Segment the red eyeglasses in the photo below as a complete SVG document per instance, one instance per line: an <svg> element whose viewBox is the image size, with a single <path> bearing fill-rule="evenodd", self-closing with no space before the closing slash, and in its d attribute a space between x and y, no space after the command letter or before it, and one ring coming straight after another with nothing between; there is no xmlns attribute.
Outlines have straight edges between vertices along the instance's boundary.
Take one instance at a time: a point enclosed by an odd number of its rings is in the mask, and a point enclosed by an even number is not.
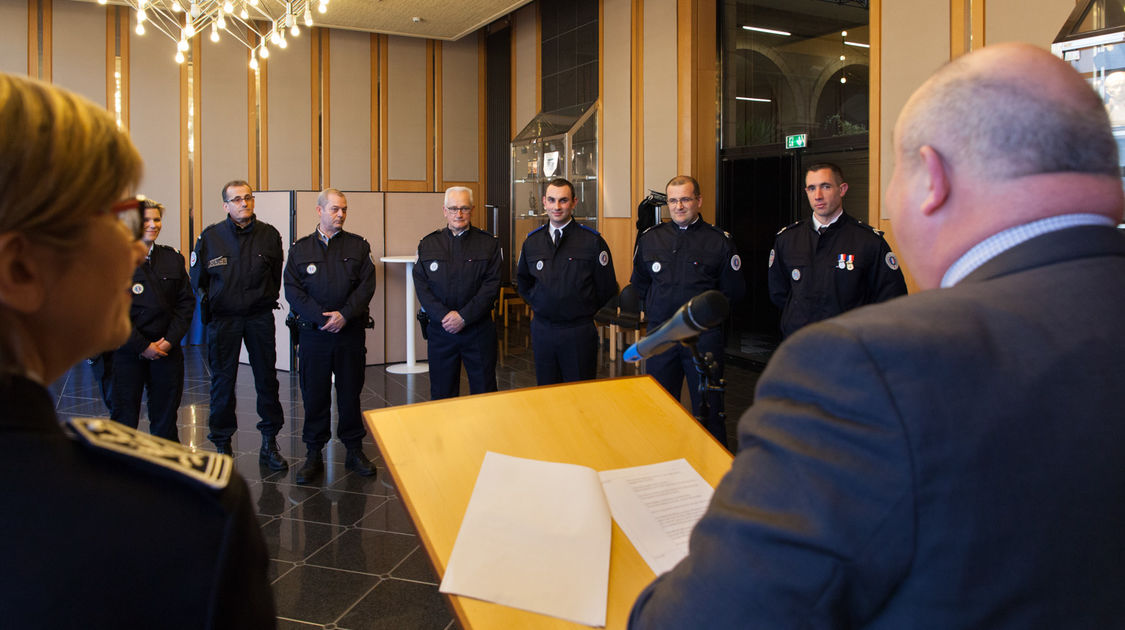
<svg viewBox="0 0 1125 630"><path fill-rule="evenodd" d="M144 226L144 212L148 209L163 209L162 204L146 198L142 194L116 203L108 210L116 214L118 218L126 227L135 240L140 240L143 234Z"/></svg>

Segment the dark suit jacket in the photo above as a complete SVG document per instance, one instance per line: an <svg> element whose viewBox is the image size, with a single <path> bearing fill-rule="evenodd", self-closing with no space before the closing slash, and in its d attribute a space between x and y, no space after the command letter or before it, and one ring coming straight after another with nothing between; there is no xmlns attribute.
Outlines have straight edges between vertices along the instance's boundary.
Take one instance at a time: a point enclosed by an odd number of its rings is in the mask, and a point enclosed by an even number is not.
<svg viewBox="0 0 1125 630"><path fill-rule="evenodd" d="M958 285L859 309L802 330L780 347L758 384L756 402L739 423L740 451L692 536L690 556L640 594L630 623L634 627L958 629L1125 628L1125 320L1125 237L1110 227L1078 227L1037 237L992 259Z"/></svg>

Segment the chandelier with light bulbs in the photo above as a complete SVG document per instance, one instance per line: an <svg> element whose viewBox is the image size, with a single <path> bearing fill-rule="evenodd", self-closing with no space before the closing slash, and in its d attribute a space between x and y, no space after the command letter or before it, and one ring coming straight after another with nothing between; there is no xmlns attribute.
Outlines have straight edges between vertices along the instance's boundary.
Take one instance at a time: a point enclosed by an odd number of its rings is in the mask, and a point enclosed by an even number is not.
<svg viewBox="0 0 1125 630"><path fill-rule="evenodd" d="M180 0L124 0L136 13L136 34L144 35L148 27L154 28L176 42L175 61L183 64L191 38L208 30L211 42L220 42L221 33L232 36L251 50L250 68L258 68L258 59L269 58L271 45L283 49L287 47L287 36L296 37L300 34L299 21L307 28L313 26L312 7L313 0L191 0L186 9ZM329 0L317 0L319 13L326 13ZM99 4L106 4L108 0L98 0Z"/></svg>

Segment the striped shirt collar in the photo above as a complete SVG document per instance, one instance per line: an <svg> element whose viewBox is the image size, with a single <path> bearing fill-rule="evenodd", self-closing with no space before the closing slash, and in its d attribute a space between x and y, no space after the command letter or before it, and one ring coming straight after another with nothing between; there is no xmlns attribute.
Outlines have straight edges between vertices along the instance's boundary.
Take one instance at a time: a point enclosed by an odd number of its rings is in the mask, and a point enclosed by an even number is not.
<svg viewBox="0 0 1125 630"><path fill-rule="evenodd" d="M1051 232L1077 226L1099 225L1112 227L1116 223L1111 219L1102 215L1083 213L1053 216L1010 228L993 235L971 248L948 268L943 277L940 286L945 288L954 286L985 263L1006 251L1032 238Z"/></svg>

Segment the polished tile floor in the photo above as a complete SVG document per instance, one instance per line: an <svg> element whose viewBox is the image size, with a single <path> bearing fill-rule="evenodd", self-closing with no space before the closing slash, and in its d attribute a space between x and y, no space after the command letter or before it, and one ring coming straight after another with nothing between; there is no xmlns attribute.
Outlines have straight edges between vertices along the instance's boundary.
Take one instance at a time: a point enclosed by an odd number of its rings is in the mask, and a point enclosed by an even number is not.
<svg viewBox="0 0 1125 630"><path fill-rule="evenodd" d="M409 630L459 628L448 605L437 589L438 580L372 439L365 439L365 450L380 470L377 478L365 478L344 470L344 447L334 438L325 450L327 470L320 482L301 487L292 480L306 450L299 435L303 416L301 397L295 374L279 373L286 424L279 437L280 448L290 461L289 471L273 472L259 466L253 381L249 366L239 366L236 394L240 430L233 441L237 468L249 483L271 559L270 575L274 589L280 628L381 629ZM207 435L209 376L203 346L186 347L186 383L179 419L181 443L212 451ZM369 366L361 401L364 410L429 400L428 376L389 374L383 366ZM527 326L525 319L501 329L498 381L502 390L536 385ZM51 386L60 416L108 416L90 368L83 361ZM751 403L758 370L727 366L728 433L733 444L734 424ZM637 374L637 368L602 354L598 378ZM148 429L144 413L140 428ZM461 391L469 391L464 378ZM686 389L681 400L688 401Z"/></svg>

